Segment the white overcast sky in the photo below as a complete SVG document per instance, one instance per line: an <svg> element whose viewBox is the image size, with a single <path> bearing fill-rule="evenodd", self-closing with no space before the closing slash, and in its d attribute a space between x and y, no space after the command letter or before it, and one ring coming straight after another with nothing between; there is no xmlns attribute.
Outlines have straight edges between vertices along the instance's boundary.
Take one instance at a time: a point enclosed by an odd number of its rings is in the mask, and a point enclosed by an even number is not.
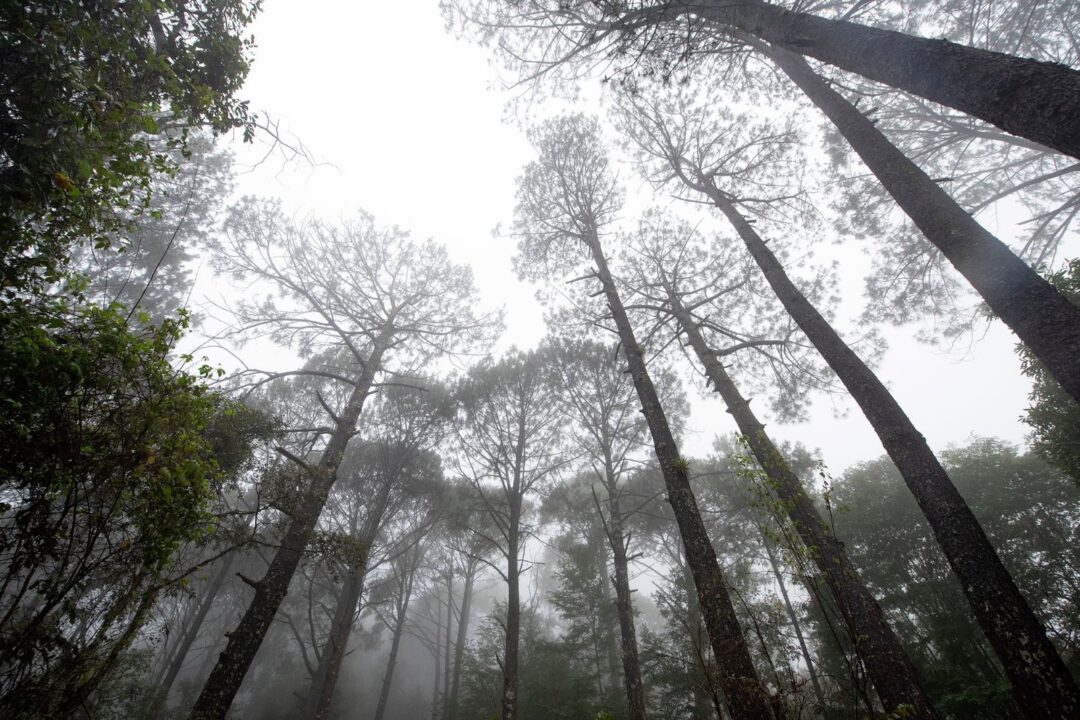
<svg viewBox="0 0 1080 720"><path fill-rule="evenodd" d="M282 166L275 158L238 177L239 193L279 197L295 211L334 219L365 208L382 224L396 224L420 237L432 237L448 246L454 260L470 264L486 303L507 308L507 333L501 345L532 346L543 334L542 316L533 289L515 280L510 263L512 244L492 237L493 228L512 219L515 178L532 154L521 130L504 122L506 94L493 89L496 77L485 50L458 40L445 31L436 0L402 0L374 3L321 0L304 3L268 0L252 29L257 43L252 70L243 93L256 111L269 113L287 133L297 136L324 167ZM878 371L935 450L985 434L1022 444L1027 429L1018 421L1026 402L1027 384L1020 375L1011 335L997 322L979 344L961 356L916 343L912 327L887 331L890 348ZM854 403L820 398L809 422L794 426L769 425L774 436L819 448L829 469L837 474L852 463L881 456L882 448ZM735 430L718 400L695 398L683 450L688 457L708 453L714 435ZM864 266L862 258L840 258L840 271L849 270L844 285L859 290L862 280L854 271ZM249 357L259 346L242 349L250 366L272 365L267 358ZM238 148L240 163L251 162L257 148Z"/></svg>

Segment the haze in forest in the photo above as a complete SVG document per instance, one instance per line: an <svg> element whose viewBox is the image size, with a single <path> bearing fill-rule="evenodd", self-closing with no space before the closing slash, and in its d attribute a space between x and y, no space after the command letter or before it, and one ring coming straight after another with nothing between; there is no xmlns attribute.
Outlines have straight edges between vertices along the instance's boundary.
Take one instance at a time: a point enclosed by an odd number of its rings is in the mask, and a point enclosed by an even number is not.
<svg viewBox="0 0 1080 720"><path fill-rule="evenodd" d="M750 720L872 718L1075 718L1080 711L1080 408L1080 264L1076 259L1080 4L903 0L776 2L413 0L397 3L167 0L139 4L112 2L9 3L0 8L0 439L0 716L7 718Z"/></svg>

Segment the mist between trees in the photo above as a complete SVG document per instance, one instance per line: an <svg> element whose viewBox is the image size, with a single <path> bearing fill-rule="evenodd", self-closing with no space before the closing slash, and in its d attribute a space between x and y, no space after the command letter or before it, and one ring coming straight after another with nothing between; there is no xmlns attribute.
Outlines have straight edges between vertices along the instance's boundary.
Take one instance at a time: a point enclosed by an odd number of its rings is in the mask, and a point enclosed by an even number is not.
<svg viewBox="0 0 1080 720"><path fill-rule="evenodd" d="M224 134L259 144L266 157L304 163L313 156L243 98L243 83L259 54L249 32L260 2L0 3L0 230L0 716L14 718L232 718L762 720L829 718L1076 718L1080 709L1080 265L1076 259L1080 8L1071 4L948 1L770 3L445 0L447 31L482 45L520 94L510 109L532 147L496 240L514 246L513 274L537 288L546 330L537 346L502 348L509 317L452 249L359 211L333 220L287 210L289 199L234 195L240 183ZM886 335L919 331L927 346L974 338L998 320L1014 334L1023 374L1030 380L1029 447L981 437L934 449L876 371ZM864 454L881 458L838 469L816 449L783 440L785 425L807 420L814 401L847 397L881 442ZM731 420L709 428L710 452L687 452L693 406L716 397ZM220 300L189 313L198 274L212 274ZM865 278L830 260L860 245L869 259ZM863 310L852 329L850 288L865 283ZM1001 234L987 229L995 212L1016 219ZM602 106L566 99L579 90Z"/></svg>

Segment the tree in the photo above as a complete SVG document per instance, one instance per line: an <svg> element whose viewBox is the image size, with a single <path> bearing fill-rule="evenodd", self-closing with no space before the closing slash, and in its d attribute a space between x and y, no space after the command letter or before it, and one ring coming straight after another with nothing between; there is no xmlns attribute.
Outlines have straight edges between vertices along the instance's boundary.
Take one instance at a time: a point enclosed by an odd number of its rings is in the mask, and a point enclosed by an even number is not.
<svg viewBox="0 0 1080 720"><path fill-rule="evenodd" d="M1080 73L1069 67L859 24L847 20L861 9L857 4L839 20L791 10L760 0L732 4L718 0L678 0L671 2L555 2L548 0L508 3L479 0L459 1L446 4L451 15L456 10L465 23L475 24L483 40L496 45L506 61L530 78L555 69L578 73L582 67L613 66L616 73L650 61L668 76L677 66L694 60L699 51L698 42L716 48L715 36L752 37L786 51L805 55L974 116L1009 132L1080 158L1080 137L1070 121L1080 108Z"/></svg>
<svg viewBox="0 0 1080 720"><path fill-rule="evenodd" d="M111 0L88 5L78 2L4 2L0 7L0 25L5 48L0 65L0 80L5 99L0 116L0 219L0 270L6 295L58 279L71 247L81 238L104 248L128 219L123 209L148 205L153 175L173 169L173 162L156 148L151 138L165 134L170 124L186 127L208 126L216 134L242 126L249 135L254 125L246 104L235 97L248 71L251 40L242 34L259 9L259 0L212 1L175 0L139 5ZM170 142L182 148L186 132L176 132Z"/></svg>
<svg viewBox="0 0 1080 720"><path fill-rule="evenodd" d="M962 606L963 589L951 572L916 504L911 499L894 467L883 458L853 466L834 482L831 495L837 531L851 553L866 570L864 576L893 617L900 619L896 629L904 636L938 706L953 717L1023 717L1023 711L1010 701L1007 681ZM942 461L1035 610L1049 628L1066 657L1075 657L1077 636L1075 605L1079 598L1070 577L1075 563L1075 484L1031 454L1021 454L1008 444L992 439L978 439L963 447L942 452Z"/></svg>
<svg viewBox="0 0 1080 720"><path fill-rule="evenodd" d="M723 690L734 714L751 718L773 717L768 693L757 676L748 649L689 482L686 461L679 456L677 444L645 362L645 349L637 342L602 247L600 234L619 210L620 194L608 168L608 161L600 144L598 123L580 116L566 116L551 121L531 133L541 158L528 166L520 181L514 233L520 237L516 268L525 277L548 277L579 265L583 253L596 266L581 278L598 280L616 327L622 357L626 360L654 445L697 588L701 608L722 675Z"/></svg>
<svg viewBox="0 0 1080 720"><path fill-rule="evenodd" d="M231 456L213 441L214 429L229 425L220 417L239 412L230 401L208 390L201 377L171 366L168 356L187 324L182 320L134 331L116 306L70 308L63 299L46 304L15 304L4 315L0 351L5 405L0 483L4 521L0 534L0 586L4 601L0 624L0 649L5 680L0 685L0 707L13 716L26 712L65 713L82 702L109 671L150 612L159 593L179 580L173 576L175 553L183 544L205 538L215 497L234 462L241 463L253 434L243 435Z"/></svg>
<svg viewBox="0 0 1080 720"><path fill-rule="evenodd" d="M366 442L351 444L339 472L341 476L332 499L338 513L344 515L342 525L327 538L343 549L340 566L336 574L340 579L340 587L330 628L323 645L305 704L304 717L322 719L329 715L335 687L367 575L379 562L377 551L383 555L408 552L430 529L442 478L440 461L433 451L442 438L446 421L445 395L436 389L423 394L407 388L390 388L371 418L363 438Z"/></svg>
<svg viewBox="0 0 1080 720"><path fill-rule="evenodd" d="M595 478L603 489L604 507L592 486L590 492L611 551L617 612L621 641L621 657L630 720L644 720L646 716L645 690L642 683L631 595L629 563L630 536L625 527L632 510L628 508L622 482L633 454L643 446L647 427L644 419L637 410L636 393L617 362L617 351L595 342L564 342L553 345L552 366L560 388L560 398L563 412L573 424L570 436L582 456L587 459ZM601 582L606 584L606 562L600 572ZM667 392L664 397L672 397L675 393Z"/></svg>
<svg viewBox="0 0 1080 720"><path fill-rule="evenodd" d="M470 272L449 262L444 249L431 242L416 243L399 229L379 230L367 214L340 228L312 222L302 226L285 219L277 206L248 199L233 211L219 262L222 269L264 282L285 298L280 304L269 298L246 301L239 307L238 324L252 334L265 333L308 354L332 347L347 359L328 367L315 366L269 376L309 375L329 380L341 390L342 399L333 407L316 391L330 425L296 429L312 437L314 450L309 458L293 457L306 482L300 498L290 510L292 521L263 579L251 582L256 593L192 710L191 718L219 718L225 715L289 586L337 475L338 466L353 435L367 397L378 388L378 378L398 359L401 375L435 357L461 349L483 337L495 318L473 313L474 292Z"/></svg>
<svg viewBox="0 0 1080 720"><path fill-rule="evenodd" d="M912 717L937 717L922 689L914 667L873 596L867 590L839 542L824 522L795 472L768 434L721 359L738 353L762 355L761 350L785 344L787 340L735 331L733 327L751 304L754 293L753 283L736 263L704 264L701 239L690 227L652 216L641 223L638 246L644 249L636 288L644 304L664 319L674 318L674 337L684 336L716 392L720 395L766 479L766 483L824 577L887 712L908 712ZM757 307L750 331L766 329L772 324L768 318L781 309L774 305L770 314L768 307Z"/></svg>
<svg viewBox="0 0 1080 720"><path fill-rule="evenodd" d="M526 519L527 502L566 462L560 452L562 430L557 406L548 401L551 389L542 372L543 355L538 351L527 353L512 351L498 362L484 361L471 371L456 393L460 404L456 437L460 452L458 461L461 473L471 484L487 515L488 531L474 528L474 532L498 549L505 564L504 569L491 564L507 585L507 599L503 658L501 663L503 686L501 705L503 720L516 720L519 712L519 688L521 613L520 584L525 546L533 531Z"/></svg>
<svg viewBox="0 0 1080 720"><path fill-rule="evenodd" d="M152 141L155 152L166 154L174 167L151 176L151 195L145 208L131 209L131 216L123 229L109 233L109 246L104 249L86 241L72 250L72 267L87 276L88 282L85 292L89 300L103 306L116 302L127 309L134 319L142 313L155 323L171 316L185 305L193 284L192 265L195 249L211 245L211 238L219 224L222 203L232 191L231 154L214 146L214 139L206 132L189 135L184 148L175 147L155 137Z"/></svg>
<svg viewBox="0 0 1080 720"><path fill-rule="evenodd" d="M701 128L712 126L701 108L672 116L656 106L639 105L630 117L632 132L651 162L663 166L666 177L706 196L732 225L778 298L851 394L875 430L930 523L955 573L960 577L971 606L1009 676L1022 707L1033 717L1053 717L1080 705L1080 692L1046 633L933 452L885 386L798 289L768 245L743 214L743 208L754 205L754 197L744 195L746 184L768 164L752 162L740 166L739 151L729 154L726 148L752 149L760 140L760 130L745 124L741 137L734 125L718 146L716 137ZM725 174L726 187L718 187L718 168Z"/></svg>

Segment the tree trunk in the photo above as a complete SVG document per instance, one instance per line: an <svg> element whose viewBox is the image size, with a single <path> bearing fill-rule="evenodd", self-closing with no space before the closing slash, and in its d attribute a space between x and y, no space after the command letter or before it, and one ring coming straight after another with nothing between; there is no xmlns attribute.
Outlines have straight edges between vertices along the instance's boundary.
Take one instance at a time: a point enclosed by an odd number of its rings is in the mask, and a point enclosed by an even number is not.
<svg viewBox="0 0 1080 720"><path fill-rule="evenodd" d="M449 720L449 699L452 669L452 649L453 599L453 585L454 577L453 566L451 562L447 576L447 619L444 654L442 713L443 720Z"/></svg>
<svg viewBox="0 0 1080 720"><path fill-rule="evenodd" d="M502 720L516 720L518 711L518 686L520 634L519 557L519 542L518 527L520 510L516 505L511 508L508 538L507 557L507 578L508 592L503 667Z"/></svg>
<svg viewBox="0 0 1080 720"><path fill-rule="evenodd" d="M628 720L646 720L646 699L642 681L629 579L627 549L627 542L623 528L623 520L618 497L609 484L609 538L613 555L614 581L616 592L616 605L620 630L622 664L628 707ZM608 483L613 482L613 470L610 461L607 461Z"/></svg>
<svg viewBox="0 0 1080 720"><path fill-rule="evenodd" d="M619 657L621 653L621 640L612 632L604 650L608 678L607 683L609 687L617 687L623 676L623 672L620 668ZM593 542L597 549L596 556L597 565L601 572L602 601L605 606L617 602L612 597L612 589L609 583L610 578L608 573L606 548L603 542Z"/></svg>
<svg viewBox="0 0 1080 720"><path fill-rule="evenodd" d="M694 701L693 720L722 720L725 716L713 679L707 639L702 619L692 572L682 556L676 560L682 577L681 585L686 594L687 606L687 625L688 637L694 657L688 658L688 663L698 669L698 676L693 684Z"/></svg>
<svg viewBox="0 0 1080 720"><path fill-rule="evenodd" d="M398 605L398 611L393 631L392 642L386 670L382 683L374 720L383 720L387 704L401 639L405 625L407 610L411 598L413 583L414 569L402 580L405 584L402 590L402 595Z"/></svg>
<svg viewBox="0 0 1080 720"><path fill-rule="evenodd" d="M235 552L227 555L221 559L219 567L206 588L193 616L185 629L183 636L174 650L166 672L154 691L154 700L150 703L148 714L150 718L158 716L167 704L172 687L183 667L186 657L227 577L235 556Z"/></svg>
<svg viewBox="0 0 1080 720"><path fill-rule="evenodd" d="M336 478L338 466L348 443L353 435L364 404L381 364L382 356L392 336L392 328L383 328L376 340L372 352L340 418L335 421L335 429L317 466L310 469L310 484L294 513L288 529L263 578L257 582L247 581L254 587L255 595L236 629L226 634L228 641L189 715L189 720L223 720L285 596Z"/></svg>
<svg viewBox="0 0 1080 720"><path fill-rule="evenodd" d="M609 520L605 528L612 552L614 575L612 579L616 592L616 607L619 624L623 673L628 706L628 719L633 720L647 720L646 699L642 680L629 578L628 557L628 540L624 529L614 466L605 430L604 464Z"/></svg>
<svg viewBox="0 0 1080 720"><path fill-rule="evenodd" d="M882 134L868 118L814 73L803 58L783 50L756 44L759 50L768 55L832 122L907 215L979 293L998 317L1026 344L1067 393L1080 403L1080 309L1012 252L1004 243L984 228ZM1074 129L1080 130L1080 122L1071 122Z"/></svg>
<svg viewBox="0 0 1080 720"><path fill-rule="evenodd" d="M609 270L597 236L594 232L587 242L597 269L596 273L617 326L620 340L639 399L653 439L655 451L665 480L670 504L679 527L688 563L692 571L702 613L719 668L722 687L735 717L748 720L773 718L770 695L758 677L744 636L736 618L730 596L690 485L686 463L680 456L658 396L646 369L642 348L638 344Z"/></svg>
<svg viewBox="0 0 1080 720"><path fill-rule="evenodd" d="M801 483L772 441L714 352L707 344L692 316L682 304L673 287L669 284L666 289L671 310L715 389L719 393L756 459L768 478L771 491L779 498L783 508L836 599L857 651L864 662L887 713L905 713L905 717L929 720L937 717L919 682L915 668L876 601L866 588L840 543L828 529Z"/></svg>
<svg viewBox="0 0 1080 720"><path fill-rule="evenodd" d="M382 524L396 478L388 475L384 480L375 497L371 501L367 510L368 516L359 534L363 555L359 564L349 568L344 586L338 600L330 632L320 657L320 666L312 682L305 704L304 717L310 720L324 720L328 717L335 687L346 652L355 612L361 598L371 550ZM350 532L356 532L355 521Z"/></svg>
<svg viewBox="0 0 1080 720"><path fill-rule="evenodd" d="M1080 692L1045 631L1006 570L971 511L924 439L883 384L797 289L767 245L723 193L712 186L709 196L732 223L779 299L836 374L862 409L914 496L972 606L975 616L998 656L1010 680L1019 705L1027 718L1074 718L1080 711Z"/></svg>
<svg viewBox="0 0 1080 720"><path fill-rule="evenodd" d="M734 3L724 0L681 2L681 12L691 12L736 28L795 53L799 53L974 116L1011 133L1078 158L1080 152L1080 73L1068 66L1009 55L935 39L929 39L839 20L790 11L769 3L751 0Z"/></svg>
<svg viewBox="0 0 1080 720"><path fill-rule="evenodd" d="M454 652L454 664L450 694L448 699L449 715L450 720L457 720L457 708L464 651L467 642L470 606L478 560L471 558L466 562L465 578L457 631L457 637Z"/></svg>
<svg viewBox="0 0 1080 720"><path fill-rule="evenodd" d="M347 571L345 581L338 596L334 615L326 642L323 647L318 668L312 680L306 699L302 717L308 720L325 720L329 715L334 690L351 633L355 612L363 592L366 573L366 560L358 567L351 568Z"/></svg>
<svg viewBox="0 0 1080 720"><path fill-rule="evenodd" d="M763 529L761 531L762 539L771 568L778 585L784 607L793 627L808 673L819 709L818 714L826 712L827 707L825 697L817 675L812 657L808 649L799 619L790 600L779 564L775 552L769 539Z"/></svg>

